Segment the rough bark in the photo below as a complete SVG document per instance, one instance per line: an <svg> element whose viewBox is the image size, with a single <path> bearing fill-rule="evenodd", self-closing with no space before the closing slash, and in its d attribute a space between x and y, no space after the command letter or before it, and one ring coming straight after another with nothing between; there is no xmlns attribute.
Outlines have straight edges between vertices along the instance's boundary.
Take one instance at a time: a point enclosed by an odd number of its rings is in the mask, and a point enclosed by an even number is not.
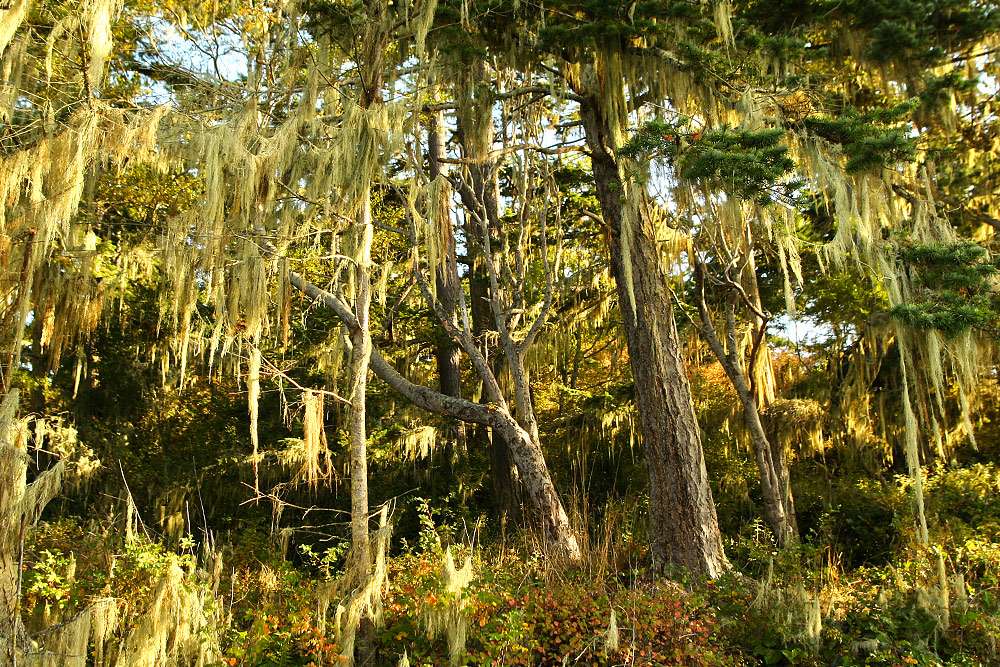
<svg viewBox="0 0 1000 667"><path fill-rule="evenodd" d="M484 430L483 435L487 438L490 457L490 475L492 492L493 512L493 517L501 523L516 522L521 520L522 487L512 455L510 446L499 433L491 433Z"/></svg>
<svg viewBox="0 0 1000 667"><path fill-rule="evenodd" d="M634 380L649 477L651 548L655 570L669 564L714 577L728 569L706 468L689 384L673 313L668 277L661 261L655 233L648 221L638 219L631 229L627 260L623 245L623 183L609 128L597 101L584 101L580 112L589 148L597 193L609 237L611 267L616 283ZM625 261L631 261L632 292L628 286Z"/></svg>

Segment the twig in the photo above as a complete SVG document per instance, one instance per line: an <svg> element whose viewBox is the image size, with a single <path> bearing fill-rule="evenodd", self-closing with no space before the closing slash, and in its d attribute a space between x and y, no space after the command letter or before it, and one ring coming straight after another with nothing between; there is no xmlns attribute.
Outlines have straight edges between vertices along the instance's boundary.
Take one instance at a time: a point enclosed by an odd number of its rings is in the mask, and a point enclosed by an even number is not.
<svg viewBox="0 0 1000 667"><path fill-rule="evenodd" d="M314 389L305 387L300 384L275 365L262 354L261 359L274 374L287 381L296 388L302 391L306 391L332 397L336 400L347 405L351 405L350 401L331 391L322 389Z"/></svg>

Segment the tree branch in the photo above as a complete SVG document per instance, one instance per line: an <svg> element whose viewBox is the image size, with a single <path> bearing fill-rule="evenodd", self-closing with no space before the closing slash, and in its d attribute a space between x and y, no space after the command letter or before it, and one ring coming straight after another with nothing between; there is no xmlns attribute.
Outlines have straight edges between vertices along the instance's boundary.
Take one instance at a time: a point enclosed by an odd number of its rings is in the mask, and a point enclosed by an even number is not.
<svg viewBox="0 0 1000 667"><path fill-rule="evenodd" d="M493 405L477 403L464 399L448 396L424 386L415 384L403 377L382 355L378 347L373 344L370 361L370 368L375 375L416 406L433 413L457 419L461 421L493 427L510 427L503 422L511 419L503 410ZM340 297L311 283L295 272L289 272L289 281L293 286L332 310L349 329L357 327L357 322L347 305Z"/></svg>

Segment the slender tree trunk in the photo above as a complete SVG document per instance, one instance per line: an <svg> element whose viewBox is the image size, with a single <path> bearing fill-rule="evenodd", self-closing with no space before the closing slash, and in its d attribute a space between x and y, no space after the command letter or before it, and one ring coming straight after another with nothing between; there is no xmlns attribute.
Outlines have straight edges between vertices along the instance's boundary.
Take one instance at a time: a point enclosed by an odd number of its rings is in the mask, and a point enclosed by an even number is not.
<svg viewBox="0 0 1000 667"><path fill-rule="evenodd" d="M736 306L739 296L735 286L731 287L725 302L727 348L722 342L712 321L705 294L705 265L699 261L696 265L696 296L701 322L700 330L736 391L742 407L744 424L750 437L760 476L765 518L772 531L779 546L783 548L797 541L797 528L787 464L781 443L769 441L761 420L756 389L752 388L743 367L740 348L737 343L736 320ZM756 361L751 358L751 369ZM762 339L760 345L766 345Z"/></svg>
<svg viewBox="0 0 1000 667"><path fill-rule="evenodd" d="M591 157L597 193L609 237L611 268L616 282L635 386L650 483L650 519L651 549L656 570L668 564L685 567L693 572L714 577L730 568L724 552L695 415L691 391L674 318L668 277L661 263L657 239L647 220L637 220L626 241L623 237L623 196L625 191L608 124L594 101L581 104L581 116ZM624 245L628 241L627 257Z"/></svg>
<svg viewBox="0 0 1000 667"><path fill-rule="evenodd" d="M779 443L770 443L762 423L755 393L750 388L745 377L733 360L719 359L737 392L743 411L743 421L749 435L760 473L765 518L774 533L778 545L783 548L797 541L797 529L787 465L782 447Z"/></svg>
<svg viewBox="0 0 1000 667"><path fill-rule="evenodd" d="M743 410L744 425L749 433L760 473L765 513L765 517L776 537L778 545L783 548L797 541L797 528L786 460L780 443L771 443L767 437L761 419L755 396L745 381L735 379L733 383L739 396Z"/></svg>
<svg viewBox="0 0 1000 667"><path fill-rule="evenodd" d="M352 350L350 376L351 391L348 424L350 451L352 544L353 566L357 585L363 589L372 575L372 556L370 547L366 408L368 374L373 346L370 327L371 277L373 232L370 182L366 182L360 190L356 220L358 246L354 256L355 298L354 309L356 326L349 331ZM366 110L382 104L383 70L384 53L387 46L386 19L386 4L381 0L366 0L367 20L364 32L362 66L367 69L360 104ZM375 657L375 620L365 613L360 620L356 635L355 662L361 665L373 664ZM376 156L378 147L373 145L359 155ZM374 136L368 132L363 141L374 142ZM369 165L359 165L364 172Z"/></svg>
<svg viewBox="0 0 1000 667"><path fill-rule="evenodd" d="M355 282L356 286L355 309L358 326L350 332L352 351L350 371L351 392L350 397L351 404L348 411L348 427L350 447L352 545L356 571L360 582L368 577L370 566L369 530L368 522L369 506L367 475L366 393L369 362L372 345L369 323L371 247L373 233L370 198L366 191L360 204L360 211L356 221L360 229L359 249L356 255Z"/></svg>

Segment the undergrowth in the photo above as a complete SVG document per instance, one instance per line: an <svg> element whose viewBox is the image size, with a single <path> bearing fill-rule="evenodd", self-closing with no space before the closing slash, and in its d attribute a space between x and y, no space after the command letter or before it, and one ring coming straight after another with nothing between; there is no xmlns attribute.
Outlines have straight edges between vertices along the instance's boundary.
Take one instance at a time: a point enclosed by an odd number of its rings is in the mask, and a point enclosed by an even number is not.
<svg viewBox="0 0 1000 667"><path fill-rule="evenodd" d="M709 667L767 665L902 667L965 667L1000 664L1000 471L995 464L977 464L964 468L935 467L925 472L929 514L933 519L932 546L918 545L905 502L905 483L844 487L818 506L799 545L779 551L760 523L750 523L726 546L735 570L719 579L654 580L645 573L632 526L617 533L606 525L588 535L588 558L578 569L552 567L533 539L478 543L476 531L450 524L424 500L413 504L420 535L388 558L389 584L374 640L377 664L499 666L628 665ZM173 565L183 570L186 588L203 591L210 603L200 612L215 619L218 653L205 667L326 667L344 663L333 620L336 603L324 614L317 604L321 588L341 573L345 552L343 544L300 545L294 561L282 557L273 537L260 530L243 531L235 542L210 553L187 536L172 550L141 534L124 540L109 528L63 518L38 525L25 546L22 610L30 632L64 621L99 599L116 599L120 622L111 642L121 641L153 603L158 575ZM883 545L851 528L881 525ZM608 517L628 515L609 507Z"/></svg>

